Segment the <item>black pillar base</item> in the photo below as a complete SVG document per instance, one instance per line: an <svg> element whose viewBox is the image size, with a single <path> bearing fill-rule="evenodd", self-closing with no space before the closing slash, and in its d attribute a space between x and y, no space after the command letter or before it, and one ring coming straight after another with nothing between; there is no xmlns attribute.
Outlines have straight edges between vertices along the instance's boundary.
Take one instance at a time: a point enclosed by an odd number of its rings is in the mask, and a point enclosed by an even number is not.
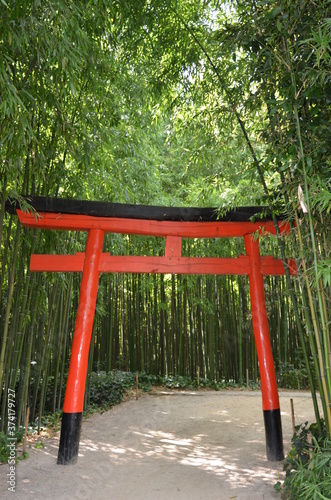
<svg viewBox="0 0 331 500"><path fill-rule="evenodd" d="M60 441L57 464L66 465L73 464L77 462L82 418L82 413L67 413L63 412L62 420Z"/></svg>
<svg viewBox="0 0 331 500"><path fill-rule="evenodd" d="M266 439L266 443L267 459L271 461L280 461L284 459L283 446L283 442L281 421L280 408L275 410L263 410L264 418Z"/></svg>

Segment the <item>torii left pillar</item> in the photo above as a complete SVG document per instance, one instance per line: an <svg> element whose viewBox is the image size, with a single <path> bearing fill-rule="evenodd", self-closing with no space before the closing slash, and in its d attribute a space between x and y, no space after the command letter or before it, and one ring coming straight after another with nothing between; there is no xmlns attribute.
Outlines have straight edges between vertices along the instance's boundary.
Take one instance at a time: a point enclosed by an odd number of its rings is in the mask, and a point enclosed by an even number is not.
<svg viewBox="0 0 331 500"><path fill-rule="evenodd" d="M83 408L89 352L98 290L99 276L99 261L102 250L104 238L104 231L99 229L90 229L88 233L83 270L80 289L79 301L73 338L72 350L70 362L63 409L60 443L57 463L62 465L73 464L77 461Z"/></svg>

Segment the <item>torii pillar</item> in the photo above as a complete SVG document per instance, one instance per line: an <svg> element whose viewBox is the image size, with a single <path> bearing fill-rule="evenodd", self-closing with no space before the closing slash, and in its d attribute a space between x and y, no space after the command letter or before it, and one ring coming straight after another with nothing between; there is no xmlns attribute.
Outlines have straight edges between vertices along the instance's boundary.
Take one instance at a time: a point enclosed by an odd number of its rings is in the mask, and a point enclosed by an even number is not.
<svg viewBox="0 0 331 500"><path fill-rule="evenodd" d="M249 257L250 267L249 277L251 305L253 328L254 335L259 365L262 397L262 405L265 425L266 447L266 451L268 460L284 460L282 431L279 398L278 393L276 376L272 351L266 306L263 280L263 276L261 272L261 262L259 248L259 241L253 235L249 234L244 236L246 253Z"/></svg>
<svg viewBox="0 0 331 500"><path fill-rule="evenodd" d="M64 465L77 462L82 416L84 403L84 399L88 361L98 289L99 279L99 262L104 239L104 231L99 229L90 229L88 233L83 270L80 288L79 300L73 339L72 349L63 409L60 442L57 463Z"/></svg>

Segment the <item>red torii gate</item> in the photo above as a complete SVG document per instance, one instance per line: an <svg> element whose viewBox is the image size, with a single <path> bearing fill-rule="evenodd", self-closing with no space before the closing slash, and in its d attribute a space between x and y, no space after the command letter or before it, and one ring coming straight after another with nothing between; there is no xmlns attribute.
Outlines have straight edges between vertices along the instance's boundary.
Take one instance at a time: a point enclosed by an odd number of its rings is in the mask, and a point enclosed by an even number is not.
<svg viewBox="0 0 331 500"><path fill-rule="evenodd" d="M64 272L69 271L82 272L79 301L63 409L60 443L57 464L69 464L77 462L89 352L98 288L99 274L103 272L138 273L219 274L237 274L249 276L253 328L259 364L266 439L267 460L280 460L284 459L280 409L277 385L268 324L263 282L263 275L281 275L285 273L283 261L269 256L260 257L259 240L252 234L277 234L271 218L265 217L252 223L251 218L254 214L263 215L261 207L247 207L228 212L225 217L218 217L216 209L187 209L156 207L149 207L37 197L29 197L29 201L39 214L17 211L20 222L26 227L45 229L88 231L85 253L70 255L31 255L30 271ZM140 256L113 256L102 251L105 232L165 237L165 255L160 257ZM246 255L235 258L204 258L183 257L181 251L181 238L223 238L244 237ZM280 233L289 232L289 225L283 221L278 221ZM296 274L295 260L289 259L287 263L291 274Z"/></svg>

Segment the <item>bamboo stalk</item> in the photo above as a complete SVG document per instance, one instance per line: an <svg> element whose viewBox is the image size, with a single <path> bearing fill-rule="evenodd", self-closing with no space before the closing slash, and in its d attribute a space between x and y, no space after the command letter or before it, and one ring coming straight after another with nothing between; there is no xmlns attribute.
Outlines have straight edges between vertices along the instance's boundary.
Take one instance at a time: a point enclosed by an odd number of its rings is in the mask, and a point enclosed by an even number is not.
<svg viewBox="0 0 331 500"><path fill-rule="evenodd" d="M11 365L10 387L16 387L17 374L19 373L19 367L22 354L25 335L28 324L26 319L29 315L32 297L32 288L30 284L31 280L31 272L27 269L25 276L24 282L17 286L17 303L20 303L19 314L19 318L16 332L13 361ZM24 227L24 235L22 248L20 256L20 268L18 274L23 280L24 274L24 267L26 262L25 251L25 244L27 233ZM36 241L36 235L34 234L32 239L31 252L32 254L34 252ZM23 293L19 293L21 289Z"/></svg>
<svg viewBox="0 0 331 500"><path fill-rule="evenodd" d="M295 74L292 66L292 62L290 54L288 41L286 41L286 48L289 60L290 70L290 74L295 96L293 107L300 153L303 177L303 188L307 210L310 238L312 250L313 262L313 266L317 296L317 301L320 314L319 318L321 326L321 339L325 350L322 349L322 344L319 337L319 329L316 321L315 314L314 304L311 305L311 313L313 318L313 322L315 330L315 335L321 372L323 391L323 396L325 399L327 413L325 414L326 426L329 437L331 434L331 408L330 401L331 375L329 361L329 354L327 350L328 343L326 326L327 322L324 313L322 299L322 292L320 286L320 282L318 274L318 259L316 241L313 219L311 209L310 196L308 182L308 178L306 166L306 156L303 145L300 121L297 98L298 94ZM308 297L310 294L310 289L308 289Z"/></svg>
<svg viewBox="0 0 331 500"><path fill-rule="evenodd" d="M40 353L40 357L38 360L38 367L36 379L36 384L34 390L33 403L31 408L32 418L34 418L37 404L38 396L39 391L38 391L40 382L42 381L41 394L39 409L42 407L46 381L48 362L48 353L50 348L51 340L51 336L53 328L53 321L55 320L54 311L56 311L56 304L55 300L57 294L58 282L57 279L53 286L49 303L49 311L47 327L46 333L43 337L42 347Z"/></svg>
<svg viewBox="0 0 331 500"><path fill-rule="evenodd" d="M20 230L21 226L19 223L16 230L14 245L13 250L13 256L11 266L11 272L9 278L9 285L7 299L7 303L4 324L4 328L2 336L2 343L0 357L0 387L2 387L3 376L4 372L4 363L5 355L7 344L7 340L9 328L9 322L13 296L15 279L16 269L16 264L18 255Z"/></svg>
<svg viewBox="0 0 331 500"><path fill-rule="evenodd" d="M36 319L37 315L38 306L39 298L37 293L37 297L32 314L31 321L31 328L28 335L27 340L27 346L24 352L25 357L25 361L23 373L23 378L22 376L24 386L22 392L22 397L19 401L18 412L18 420L21 421L21 415L23 412L24 405L29 406L29 414L30 412L30 406L31 405L27 404L29 391L30 376L31 358ZM33 279L32 292L38 290L38 283L41 275L39 274L37 279Z"/></svg>
<svg viewBox="0 0 331 500"><path fill-rule="evenodd" d="M29 418L30 410L30 408L31 407L27 406L26 413L25 424L25 428L23 444L23 455L25 452L26 446L27 434Z"/></svg>
<svg viewBox="0 0 331 500"><path fill-rule="evenodd" d="M0 287L0 311L3 303L3 294L6 288L5 285L5 279L6 273L9 273L10 265L10 261L9 263L10 258L9 251L11 247L10 243L12 234L11 233L12 230L13 216L10 216L9 221L7 227L6 236L6 240L4 244L4 248L3 255L1 258L1 264ZM3 330L3 325L1 325L1 320L4 319L0 317L0 324ZM7 279L6 281L8 281L8 277ZM1 246L0 251L1 253ZM7 291L8 294L8 288Z"/></svg>
<svg viewBox="0 0 331 500"><path fill-rule="evenodd" d="M293 435L295 432L295 420L294 407L293 400L291 397L290 401L291 409L291 413L292 425Z"/></svg>
<svg viewBox="0 0 331 500"><path fill-rule="evenodd" d="M325 404L323 406L326 425L329 435L331 434L331 410L327 379L324 368L324 360L322 347L318 323L315 310L314 302L308 276L307 268L305 260L302 257L301 262L303 270L303 274L306 286L310 311L314 333L314 341L315 339L320 375L322 400ZM303 255L303 249L304 247L301 233L300 224L298 225L298 238L301 252ZM329 387L331 387L330 383Z"/></svg>
<svg viewBox="0 0 331 500"><path fill-rule="evenodd" d="M70 276L65 295L65 299L63 291L61 292L60 311L60 316L59 327L60 333L57 342L57 352L55 368L54 383L53 408L53 412L55 413L57 406L57 391L60 368L61 355L62 356L64 355L63 350L63 340L66 328L67 318L69 313L71 290L71 276ZM63 308L63 300L65 303ZM61 373L60 378L61 380Z"/></svg>
<svg viewBox="0 0 331 500"><path fill-rule="evenodd" d="M5 211L6 197L7 179L7 175L3 174L2 190L0 214L0 248L1 250L2 243L3 227Z"/></svg>
<svg viewBox="0 0 331 500"><path fill-rule="evenodd" d="M312 448L312 437L311 433L308 433L307 438L308 443L309 447L309 457L311 461L313 457Z"/></svg>

